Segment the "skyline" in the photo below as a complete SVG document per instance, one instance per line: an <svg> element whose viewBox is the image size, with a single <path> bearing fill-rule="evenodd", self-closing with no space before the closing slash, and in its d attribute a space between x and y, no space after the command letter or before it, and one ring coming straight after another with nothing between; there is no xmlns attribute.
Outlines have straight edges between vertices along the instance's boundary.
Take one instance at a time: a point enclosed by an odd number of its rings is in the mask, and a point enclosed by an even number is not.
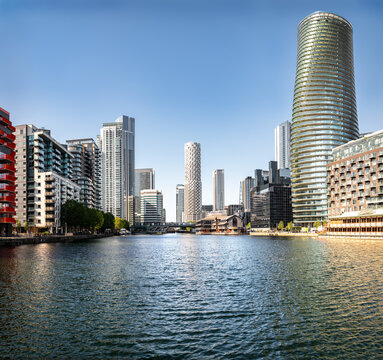
<svg viewBox="0 0 383 360"><path fill-rule="evenodd" d="M136 168L153 167L157 175L157 189L163 191L168 220L175 220L175 186L183 181L183 145L191 140L202 144L202 204L213 204L212 171L218 168L225 168L226 205L238 203L239 181L274 159L273 131L277 125L291 119L295 70L298 22L316 10L332 11L349 20L354 27L354 48L357 104L360 132L379 130L379 100L383 91L377 87L382 75L375 71L383 50L374 46L380 42L382 7L376 2L338 1L334 3L328 1L304 3L299 1L286 3L273 1L267 4L253 4L249 1L211 1L206 5L199 1L188 2L163 1L161 8L150 1L142 1L149 7L133 2L94 2L82 1L80 6L70 2L65 5L43 1L30 2L26 1L1 1L1 21L9 31L0 35L7 55L0 70L4 85L0 90L1 105L11 113L14 125L27 123L52 130L52 135L62 143L71 138L88 137L97 138L103 123L112 122L122 114L136 118ZM64 25L71 19L71 29ZM99 29L100 17L104 26ZM134 55L118 57L119 49L122 55Z"/></svg>

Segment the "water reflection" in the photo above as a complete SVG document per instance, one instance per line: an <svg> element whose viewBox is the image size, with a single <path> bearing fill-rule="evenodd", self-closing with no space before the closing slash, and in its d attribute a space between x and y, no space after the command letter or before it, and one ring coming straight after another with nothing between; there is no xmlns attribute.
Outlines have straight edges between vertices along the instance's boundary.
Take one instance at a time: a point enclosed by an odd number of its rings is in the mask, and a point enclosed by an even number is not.
<svg viewBox="0 0 383 360"><path fill-rule="evenodd" d="M373 358L369 350L373 348L376 355L382 353L382 305L383 281L381 277L381 266L383 259L383 242L304 239L279 240L266 238L210 236L203 237L170 235L112 238L77 244L47 244L0 249L0 354L43 357L123 357L138 358L155 356L201 358L292 358L312 356L320 358Z"/></svg>

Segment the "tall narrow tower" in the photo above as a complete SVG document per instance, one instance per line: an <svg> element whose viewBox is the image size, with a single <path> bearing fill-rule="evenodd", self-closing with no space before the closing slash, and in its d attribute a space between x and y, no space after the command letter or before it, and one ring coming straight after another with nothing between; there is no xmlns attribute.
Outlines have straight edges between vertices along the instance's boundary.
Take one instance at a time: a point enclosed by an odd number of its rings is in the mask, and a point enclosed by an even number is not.
<svg viewBox="0 0 383 360"><path fill-rule="evenodd" d="M291 124L288 120L275 128L275 160L278 164L278 169L290 169L290 153L291 131Z"/></svg>
<svg viewBox="0 0 383 360"><path fill-rule="evenodd" d="M353 34L351 24L343 18L335 14L323 12L316 12L303 19L298 27L298 50L293 109L291 143L292 199L294 224L308 226L317 220L323 221L327 216L326 164L331 160L331 150L335 147L358 137L358 126L354 79L353 52Z"/></svg>
<svg viewBox="0 0 383 360"><path fill-rule="evenodd" d="M213 171L213 210L215 211L219 210L223 210L225 205L224 186L224 170L222 169L218 169Z"/></svg>
<svg viewBox="0 0 383 360"><path fill-rule="evenodd" d="M185 153L185 173L184 196L184 220L187 222L192 221L196 221L200 219L202 204L202 194L201 171L201 148L199 143L193 142L185 143L184 149Z"/></svg>
<svg viewBox="0 0 383 360"><path fill-rule="evenodd" d="M134 223L134 208L133 201L135 178L134 149L135 145L135 119L124 115L118 118L112 123L104 123L101 132L99 142L101 146L102 158L102 207L105 212L110 212L115 216L127 219L130 223Z"/></svg>

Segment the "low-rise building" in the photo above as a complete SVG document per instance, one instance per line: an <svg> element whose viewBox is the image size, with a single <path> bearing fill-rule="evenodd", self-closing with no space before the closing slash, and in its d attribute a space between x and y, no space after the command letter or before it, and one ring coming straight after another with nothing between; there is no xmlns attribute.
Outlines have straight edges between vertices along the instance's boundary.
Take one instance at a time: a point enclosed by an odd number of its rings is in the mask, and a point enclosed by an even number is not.
<svg viewBox="0 0 383 360"><path fill-rule="evenodd" d="M231 216L223 215L211 215L197 221L196 226L196 232L200 234L222 233L233 234L238 234L244 232L244 225L243 221L239 216L235 215L229 215Z"/></svg>

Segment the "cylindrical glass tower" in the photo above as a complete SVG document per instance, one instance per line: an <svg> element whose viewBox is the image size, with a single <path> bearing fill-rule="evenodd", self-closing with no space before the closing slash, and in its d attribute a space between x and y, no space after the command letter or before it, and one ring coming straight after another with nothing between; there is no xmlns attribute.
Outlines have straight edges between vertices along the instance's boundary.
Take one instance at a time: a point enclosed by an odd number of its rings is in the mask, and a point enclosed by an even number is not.
<svg viewBox="0 0 383 360"><path fill-rule="evenodd" d="M292 196L294 224L304 226L309 226L317 220L322 221L327 218L327 202L326 165L331 159L331 150L335 147L358 137L358 126L355 91L353 61L353 43L352 26L347 20L335 14L323 12L316 12L303 19L298 27L298 49L292 123L291 146Z"/></svg>

